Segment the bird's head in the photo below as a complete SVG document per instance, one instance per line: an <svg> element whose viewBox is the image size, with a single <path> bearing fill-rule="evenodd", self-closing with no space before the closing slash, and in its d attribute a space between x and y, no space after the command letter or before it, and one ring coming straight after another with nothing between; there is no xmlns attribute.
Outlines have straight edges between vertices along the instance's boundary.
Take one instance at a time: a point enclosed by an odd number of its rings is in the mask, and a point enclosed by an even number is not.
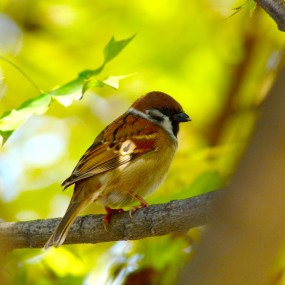
<svg viewBox="0 0 285 285"><path fill-rule="evenodd" d="M179 123L191 121L191 119L183 110L182 106L174 99L170 96L162 92L157 91L153 91L146 94L135 101L129 110L129 112L137 113L137 114L153 122L163 128L169 133L175 137L176 137L179 129Z"/></svg>

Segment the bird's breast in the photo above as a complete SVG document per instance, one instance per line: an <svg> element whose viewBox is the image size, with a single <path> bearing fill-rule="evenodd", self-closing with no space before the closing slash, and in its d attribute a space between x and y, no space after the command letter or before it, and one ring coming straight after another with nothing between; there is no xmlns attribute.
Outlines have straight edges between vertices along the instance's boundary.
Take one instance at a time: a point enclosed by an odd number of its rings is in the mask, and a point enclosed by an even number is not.
<svg viewBox="0 0 285 285"><path fill-rule="evenodd" d="M171 147L167 147L163 146L159 149L145 154L130 162L125 167L119 167L111 171L107 172L99 176L101 186L98 201L105 206L113 208L118 208L126 206L135 202L133 195L134 194L144 197L151 193L158 188L165 178L174 155L176 151L176 144Z"/></svg>

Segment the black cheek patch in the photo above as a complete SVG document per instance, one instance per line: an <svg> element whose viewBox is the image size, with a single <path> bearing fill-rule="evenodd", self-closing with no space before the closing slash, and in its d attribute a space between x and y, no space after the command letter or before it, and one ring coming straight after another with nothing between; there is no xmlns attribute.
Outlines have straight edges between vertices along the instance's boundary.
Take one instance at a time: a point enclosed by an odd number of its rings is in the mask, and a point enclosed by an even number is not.
<svg viewBox="0 0 285 285"><path fill-rule="evenodd" d="M116 145L115 150L118 151L121 149L122 143L120 143Z"/></svg>
<svg viewBox="0 0 285 285"><path fill-rule="evenodd" d="M154 120L158 122L161 122L165 119L163 117L156 115L152 113L151 116Z"/></svg>
<svg viewBox="0 0 285 285"><path fill-rule="evenodd" d="M172 121L172 127L173 133L175 136L176 138L179 130L179 123L174 121Z"/></svg>

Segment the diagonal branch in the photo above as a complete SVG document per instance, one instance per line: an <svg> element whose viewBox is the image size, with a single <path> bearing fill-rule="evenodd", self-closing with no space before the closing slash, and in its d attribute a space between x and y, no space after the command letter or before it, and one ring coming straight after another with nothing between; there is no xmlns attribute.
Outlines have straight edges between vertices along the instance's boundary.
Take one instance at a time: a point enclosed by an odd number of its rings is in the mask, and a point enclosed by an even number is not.
<svg viewBox="0 0 285 285"><path fill-rule="evenodd" d="M280 31L285 31L285 4L284 0L255 0L273 19L276 23L277 24Z"/></svg>
<svg viewBox="0 0 285 285"><path fill-rule="evenodd" d="M90 215L78 217L72 226L64 244L95 243L124 240L135 240L153 236L158 236L167 234L178 231L186 231L191 228L207 224L213 202L221 191L217 191L190 198L183 200L178 200L163 204L152 205L146 208L141 209L134 213L132 220L127 212L121 213L113 215L106 231L102 223L103 215ZM56 219L38 220L22 222L6 222L0 223L0 249L2 252L21 248L38 248L43 247L46 242L58 223L60 219Z"/></svg>

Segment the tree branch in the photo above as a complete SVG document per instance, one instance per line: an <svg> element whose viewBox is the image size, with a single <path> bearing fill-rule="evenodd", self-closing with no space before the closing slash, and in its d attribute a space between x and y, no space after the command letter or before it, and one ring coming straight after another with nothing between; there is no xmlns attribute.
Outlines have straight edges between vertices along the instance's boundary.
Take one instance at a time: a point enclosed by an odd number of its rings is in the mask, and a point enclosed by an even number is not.
<svg viewBox="0 0 285 285"><path fill-rule="evenodd" d="M277 24L280 31L285 31L285 4L284 0L255 0L273 19Z"/></svg>
<svg viewBox="0 0 285 285"><path fill-rule="evenodd" d="M124 240L135 240L153 236L159 236L178 231L186 231L191 228L207 224L213 201L221 191L217 191L190 198L183 200L172 201L165 204L152 205L146 208L140 209L135 213L131 219L128 212L121 213L113 215L106 231L102 223L103 215L90 215L78 217L72 226L64 244L95 243ZM0 245L2 252L22 248L42 248L60 220L60 218L55 219L38 220L23 222L6 222L0 223Z"/></svg>
<svg viewBox="0 0 285 285"><path fill-rule="evenodd" d="M214 285L267 285L280 284L284 279L284 265L281 261L284 254L285 220L285 209L284 205L285 197L285 115L284 111L285 101L284 91L285 85L285 67L279 74L276 82L259 110L261 114L248 147L228 187L214 205L207 231L203 236L195 250L194 256L185 268L180 280L177 284Z"/></svg>

